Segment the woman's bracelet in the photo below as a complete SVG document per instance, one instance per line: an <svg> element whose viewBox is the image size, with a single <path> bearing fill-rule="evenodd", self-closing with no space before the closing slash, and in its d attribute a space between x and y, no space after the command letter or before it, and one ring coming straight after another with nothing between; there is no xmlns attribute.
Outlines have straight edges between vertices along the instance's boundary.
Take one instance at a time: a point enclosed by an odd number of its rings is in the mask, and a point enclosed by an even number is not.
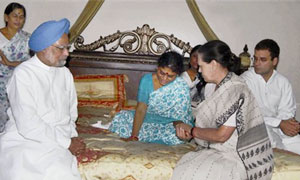
<svg viewBox="0 0 300 180"><path fill-rule="evenodd" d="M193 134L193 132L196 127L192 127L190 133L192 137L194 137Z"/></svg>
<svg viewBox="0 0 300 180"><path fill-rule="evenodd" d="M133 141L139 141L139 140L138 136L134 135L132 135L128 138L135 140Z"/></svg>

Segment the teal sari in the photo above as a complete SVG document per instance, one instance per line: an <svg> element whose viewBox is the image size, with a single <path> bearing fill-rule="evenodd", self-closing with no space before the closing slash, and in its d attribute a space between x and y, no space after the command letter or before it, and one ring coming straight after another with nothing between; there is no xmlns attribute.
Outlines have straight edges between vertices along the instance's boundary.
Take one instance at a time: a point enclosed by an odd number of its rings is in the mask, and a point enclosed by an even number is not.
<svg viewBox="0 0 300 180"><path fill-rule="evenodd" d="M153 89L152 74L147 74L143 76L140 82L138 94L138 101L147 104L147 111L145 116L144 121L139 132L139 140L145 142L157 143L170 145L174 145L179 144L184 142L176 137L176 131L173 125L173 121L181 121L188 124L193 125L193 121L189 91L189 87L181 77L177 77L174 81L154 91ZM133 122L135 111L122 111L116 115L113 120L109 130L116 133L125 138L130 137L132 129Z"/></svg>

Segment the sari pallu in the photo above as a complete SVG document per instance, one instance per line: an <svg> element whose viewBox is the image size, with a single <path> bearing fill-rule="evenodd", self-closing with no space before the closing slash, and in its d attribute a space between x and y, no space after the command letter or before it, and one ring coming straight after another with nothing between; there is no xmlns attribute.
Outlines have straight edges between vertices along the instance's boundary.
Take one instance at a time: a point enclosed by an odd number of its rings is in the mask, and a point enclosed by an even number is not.
<svg viewBox="0 0 300 180"><path fill-rule="evenodd" d="M263 119L258 106L251 92L241 78L230 72L218 86L216 91L208 98L199 105L194 111L196 118L196 127L209 128L218 128L233 116L236 121L236 129L229 139L223 143L214 143L195 138L200 150L186 154L177 164L174 173L175 176L181 176L180 178L173 177L173 179L206 179L234 179L238 180L243 179L247 179L251 180L258 179L271 179L273 167L273 155L271 146ZM193 178L188 178L191 173ZM182 173L187 175L181 175Z"/></svg>
<svg viewBox="0 0 300 180"><path fill-rule="evenodd" d="M138 136L140 141L149 142L172 145L183 143L184 142L177 138L175 129L173 125L173 121L182 121L188 124L192 125L193 123L192 113L189 92L189 88L185 82L181 77L177 77L174 81L150 93L149 97L149 101L146 114ZM131 135L132 127L135 111L120 111L114 118L109 130L118 134L122 137L128 137Z"/></svg>
<svg viewBox="0 0 300 180"><path fill-rule="evenodd" d="M22 30L20 30L20 31L16 33L14 37L10 40L6 39L6 38L1 32L0 35L0 49L9 61L15 62L16 61L24 61L30 58L30 54L28 42L29 40L30 34ZM3 130L7 120L6 115L6 110L8 109L9 105L5 87L8 81L8 80L12 74L14 67L10 67L2 64L1 62L0 65L0 103L1 101L0 110L0 114L4 114L0 116L0 132L4 131ZM1 56L0 59L1 61Z"/></svg>
<svg viewBox="0 0 300 180"><path fill-rule="evenodd" d="M6 39L3 34L0 33L0 50L2 51L9 61L14 62L19 61L21 62L29 59L30 57L30 50L28 43L30 36L30 34L22 30L20 30L20 31L16 33L14 37L10 40ZM10 77L11 75L11 71L15 68L13 67L9 67L0 63L0 75L4 77Z"/></svg>

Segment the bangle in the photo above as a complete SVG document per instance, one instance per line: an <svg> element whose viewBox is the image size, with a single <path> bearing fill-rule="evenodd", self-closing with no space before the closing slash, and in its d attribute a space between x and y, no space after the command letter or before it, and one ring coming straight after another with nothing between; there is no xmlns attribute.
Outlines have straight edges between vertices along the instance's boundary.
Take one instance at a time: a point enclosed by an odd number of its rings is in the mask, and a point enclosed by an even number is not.
<svg viewBox="0 0 300 180"><path fill-rule="evenodd" d="M135 140L133 141L138 141L139 140L138 136L134 135L132 135L128 138Z"/></svg>
<svg viewBox="0 0 300 180"><path fill-rule="evenodd" d="M190 133L192 137L194 137L193 134L193 132L196 127L192 127Z"/></svg>

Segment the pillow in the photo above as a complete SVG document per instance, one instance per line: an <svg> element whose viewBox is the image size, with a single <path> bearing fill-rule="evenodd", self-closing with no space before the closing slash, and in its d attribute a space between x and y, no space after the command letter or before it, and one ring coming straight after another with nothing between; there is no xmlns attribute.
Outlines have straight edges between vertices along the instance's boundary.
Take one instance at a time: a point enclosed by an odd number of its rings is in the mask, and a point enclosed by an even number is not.
<svg viewBox="0 0 300 180"><path fill-rule="evenodd" d="M120 102L124 102L126 100L126 96L125 87L124 83L129 81L127 75L121 74L115 75L80 75L74 77L75 85L76 90L78 99L78 106L80 107L84 106L103 107L112 107L116 109L119 106Z"/></svg>
<svg viewBox="0 0 300 180"><path fill-rule="evenodd" d="M137 105L137 101L135 100L127 100L123 101L121 108L121 110L135 110Z"/></svg>

